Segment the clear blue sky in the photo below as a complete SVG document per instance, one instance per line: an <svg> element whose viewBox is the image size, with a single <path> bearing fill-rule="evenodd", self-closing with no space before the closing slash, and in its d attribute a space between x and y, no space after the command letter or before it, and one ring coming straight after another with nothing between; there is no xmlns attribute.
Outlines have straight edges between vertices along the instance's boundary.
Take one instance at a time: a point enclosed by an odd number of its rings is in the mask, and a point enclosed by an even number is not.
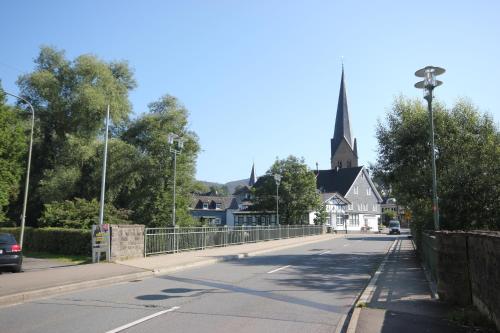
<svg viewBox="0 0 500 333"><path fill-rule="evenodd" d="M198 160L197 179L224 182L248 177L253 160L259 175L264 173L277 157L283 158L291 154L304 157L312 169L317 161L322 169L329 168L330 142L333 132L341 69L340 57L344 57L351 126L358 143L360 162L365 165L376 160L375 127L378 119L382 118L397 94L421 98L421 92L413 88L415 70L428 65L443 66L448 72L441 77L445 84L436 90L436 96L449 106L466 95L484 111L490 112L498 123L500 116L499 81L500 75L500 1L292 1L286 0L234 1L172 1L61 1L42 1L4 0L0 14L2 37L0 57L0 78L6 91L19 92L15 82L19 74L31 71L41 44L51 45L65 50L70 59L84 53L93 53L105 60L129 60L139 86L129 95L136 115L146 111L148 103L167 93L177 96L190 111L190 127L199 135L202 151Z"/></svg>

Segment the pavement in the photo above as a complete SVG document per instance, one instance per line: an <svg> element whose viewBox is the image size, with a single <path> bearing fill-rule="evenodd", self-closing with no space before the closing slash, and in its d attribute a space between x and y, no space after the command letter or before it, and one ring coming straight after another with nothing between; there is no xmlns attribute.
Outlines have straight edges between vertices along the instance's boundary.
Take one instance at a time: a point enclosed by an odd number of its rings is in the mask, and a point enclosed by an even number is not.
<svg viewBox="0 0 500 333"><path fill-rule="evenodd" d="M440 333L483 332L479 329L467 327L450 322L447 317L451 307L437 299L416 256L415 249L411 239L406 236L401 236L387 254L379 269L374 275L371 281L361 296L351 318L347 333L377 333L400 332L410 333L417 332Z"/></svg>
<svg viewBox="0 0 500 333"><path fill-rule="evenodd" d="M88 288L92 288L152 276L215 263L217 262L238 259L277 250L331 239L339 237L345 237L345 235L326 234L317 236L312 236L246 244L173 254L154 256L113 263L106 263L79 265L60 265L48 263L42 263L35 260L28 261L27 269L21 273L0 275L0 306L15 304L66 292Z"/></svg>

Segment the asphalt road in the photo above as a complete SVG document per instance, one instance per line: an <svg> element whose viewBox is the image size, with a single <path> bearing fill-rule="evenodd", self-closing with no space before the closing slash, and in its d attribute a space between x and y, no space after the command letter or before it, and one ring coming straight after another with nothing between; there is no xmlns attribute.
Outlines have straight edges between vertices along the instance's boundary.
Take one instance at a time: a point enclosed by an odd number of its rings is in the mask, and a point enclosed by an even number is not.
<svg viewBox="0 0 500 333"><path fill-rule="evenodd" d="M269 253L265 255L186 270L173 274L63 295L0 309L0 332L98 332L109 333L128 332L301 332L334 332L341 317L346 314L358 294L366 284L395 238L387 235L369 235L335 239Z"/></svg>

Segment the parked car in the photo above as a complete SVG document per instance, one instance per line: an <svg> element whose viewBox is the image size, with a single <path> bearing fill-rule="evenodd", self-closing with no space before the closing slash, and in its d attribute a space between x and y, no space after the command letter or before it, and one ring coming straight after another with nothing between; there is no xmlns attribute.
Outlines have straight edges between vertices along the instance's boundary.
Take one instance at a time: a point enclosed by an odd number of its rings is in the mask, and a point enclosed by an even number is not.
<svg viewBox="0 0 500 333"><path fill-rule="evenodd" d="M7 233L0 233L0 268L6 268L10 269L14 273L20 272L22 268L22 263L23 257L21 248L16 241L15 237L11 234Z"/></svg>
<svg viewBox="0 0 500 333"><path fill-rule="evenodd" d="M390 221L389 222L389 234L397 234L399 235L401 233L400 228L400 222L397 220L392 220Z"/></svg>

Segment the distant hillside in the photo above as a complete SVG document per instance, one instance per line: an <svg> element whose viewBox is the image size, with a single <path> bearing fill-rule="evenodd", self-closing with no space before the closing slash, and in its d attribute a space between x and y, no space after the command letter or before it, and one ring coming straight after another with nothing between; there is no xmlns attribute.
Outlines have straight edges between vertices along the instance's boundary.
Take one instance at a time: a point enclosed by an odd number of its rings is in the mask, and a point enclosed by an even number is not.
<svg viewBox="0 0 500 333"><path fill-rule="evenodd" d="M241 180L238 180L229 182L225 184L217 183L215 182L199 181L208 187L212 186L216 186L220 187L222 186L226 186L228 189L229 194L233 194L236 188L237 187L241 185L247 185L249 181L249 179L245 179Z"/></svg>

